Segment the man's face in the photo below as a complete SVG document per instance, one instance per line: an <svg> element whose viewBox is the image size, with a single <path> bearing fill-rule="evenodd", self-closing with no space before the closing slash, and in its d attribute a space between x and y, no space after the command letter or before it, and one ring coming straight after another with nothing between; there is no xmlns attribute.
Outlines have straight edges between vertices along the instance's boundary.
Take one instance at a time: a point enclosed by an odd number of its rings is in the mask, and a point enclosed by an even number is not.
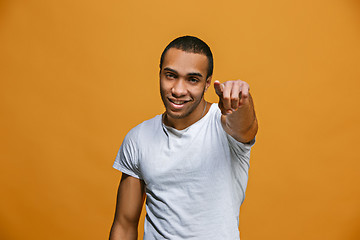
<svg viewBox="0 0 360 240"><path fill-rule="evenodd" d="M160 89L162 100L165 106L167 116L174 119L179 119L190 118L198 113L203 111L203 106L199 107L199 105L202 101L205 90L210 86L211 78L206 79L208 66L208 60L206 55L186 52L175 48L170 48L166 53L163 61L162 68L160 71Z"/></svg>

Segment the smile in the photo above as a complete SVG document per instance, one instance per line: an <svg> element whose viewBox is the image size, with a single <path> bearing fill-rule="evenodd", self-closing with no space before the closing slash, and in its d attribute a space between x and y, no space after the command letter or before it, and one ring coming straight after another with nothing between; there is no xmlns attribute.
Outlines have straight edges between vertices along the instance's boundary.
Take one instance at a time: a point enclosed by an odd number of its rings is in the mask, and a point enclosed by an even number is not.
<svg viewBox="0 0 360 240"><path fill-rule="evenodd" d="M190 101L191 100L182 100L172 99L168 98L168 99L171 104L173 108L179 109L183 107L186 103Z"/></svg>

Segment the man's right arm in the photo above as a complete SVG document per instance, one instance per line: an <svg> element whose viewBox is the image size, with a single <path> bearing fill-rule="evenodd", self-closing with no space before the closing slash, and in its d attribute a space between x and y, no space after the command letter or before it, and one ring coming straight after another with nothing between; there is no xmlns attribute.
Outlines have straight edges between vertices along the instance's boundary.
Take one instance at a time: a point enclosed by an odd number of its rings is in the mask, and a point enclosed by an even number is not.
<svg viewBox="0 0 360 240"><path fill-rule="evenodd" d="M119 186L118 190L116 208L114 220L110 233L109 240L137 240L138 231L137 233L138 223L145 198L145 189L144 182L141 180L123 173Z"/></svg>

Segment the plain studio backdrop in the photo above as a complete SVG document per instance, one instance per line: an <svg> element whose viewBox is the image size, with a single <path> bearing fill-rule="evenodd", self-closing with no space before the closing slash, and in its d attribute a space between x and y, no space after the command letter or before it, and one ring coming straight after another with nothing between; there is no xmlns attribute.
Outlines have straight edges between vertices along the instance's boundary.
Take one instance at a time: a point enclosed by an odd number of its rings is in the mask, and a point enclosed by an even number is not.
<svg viewBox="0 0 360 240"><path fill-rule="evenodd" d="M0 0L0 107L1 111L0 176L0 240L41 239L106 239L113 219L117 187L121 174L112 168L112 163L125 135L132 127L164 111L159 92L158 65L162 49L175 37L188 34L200 37L211 46L214 54L215 66L213 79L222 81L240 79L249 82L254 99L259 121L259 133L252 154L247 195L241 209L240 226L241 240L323 240L360 240L360 159L359 154L360 90L360 1L349 0L197 1L148 1L22 0ZM210 101L218 102L212 86L205 97ZM142 237L144 213L139 228Z"/></svg>

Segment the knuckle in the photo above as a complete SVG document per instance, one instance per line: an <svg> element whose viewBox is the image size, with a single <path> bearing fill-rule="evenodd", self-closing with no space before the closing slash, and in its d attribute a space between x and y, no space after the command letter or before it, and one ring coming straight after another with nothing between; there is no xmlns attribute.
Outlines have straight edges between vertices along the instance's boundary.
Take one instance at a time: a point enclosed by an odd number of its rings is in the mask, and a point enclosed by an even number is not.
<svg viewBox="0 0 360 240"><path fill-rule="evenodd" d="M223 96L223 100L225 101L229 101L230 99L230 97L228 96Z"/></svg>

